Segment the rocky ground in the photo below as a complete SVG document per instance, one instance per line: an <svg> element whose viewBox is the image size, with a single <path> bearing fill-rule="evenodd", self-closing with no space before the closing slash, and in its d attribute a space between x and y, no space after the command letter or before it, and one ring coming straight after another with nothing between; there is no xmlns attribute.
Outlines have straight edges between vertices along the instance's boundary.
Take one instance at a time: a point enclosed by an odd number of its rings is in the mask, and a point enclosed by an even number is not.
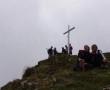
<svg viewBox="0 0 110 90"><path fill-rule="evenodd" d="M8 84L1 88L1 90L110 90L110 68L104 69L98 68L86 71L86 72L77 71L73 71L73 68L76 62L77 58L77 56L70 56L61 54L54 57L52 57L46 60L40 61L37 66L27 68L24 74L23 75L22 79L18 79L8 83ZM109 61L110 59L110 53L105 53L105 57L106 56Z"/></svg>

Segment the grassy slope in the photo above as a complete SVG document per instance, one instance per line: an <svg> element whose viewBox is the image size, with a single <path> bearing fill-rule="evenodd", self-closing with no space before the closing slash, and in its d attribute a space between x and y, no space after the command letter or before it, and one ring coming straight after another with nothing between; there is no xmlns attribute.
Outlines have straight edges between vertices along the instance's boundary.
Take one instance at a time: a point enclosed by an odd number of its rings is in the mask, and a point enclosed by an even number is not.
<svg viewBox="0 0 110 90"><path fill-rule="evenodd" d="M90 70L86 72L77 72L73 71L73 63L74 65L77 58L76 56L71 56L69 57L65 55L59 55L55 57L52 57L49 59L42 61L39 62L37 66L30 68L27 69L23 76L23 79L21 80L16 80L12 82L9 83L0 90L103 90L104 87L106 87L110 86L110 68L106 69L96 69ZM110 60L110 53L107 53L105 54L108 60Z"/></svg>

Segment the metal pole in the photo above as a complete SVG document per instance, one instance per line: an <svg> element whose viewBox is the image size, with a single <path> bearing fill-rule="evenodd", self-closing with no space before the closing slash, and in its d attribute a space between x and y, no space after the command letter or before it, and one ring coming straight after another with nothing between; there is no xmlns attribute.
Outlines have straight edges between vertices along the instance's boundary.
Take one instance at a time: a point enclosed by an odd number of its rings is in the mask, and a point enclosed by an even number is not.
<svg viewBox="0 0 110 90"><path fill-rule="evenodd" d="M69 32L68 33L68 55L70 51L69 49L70 39L70 32ZM68 32L69 30L70 28L69 24L68 27Z"/></svg>

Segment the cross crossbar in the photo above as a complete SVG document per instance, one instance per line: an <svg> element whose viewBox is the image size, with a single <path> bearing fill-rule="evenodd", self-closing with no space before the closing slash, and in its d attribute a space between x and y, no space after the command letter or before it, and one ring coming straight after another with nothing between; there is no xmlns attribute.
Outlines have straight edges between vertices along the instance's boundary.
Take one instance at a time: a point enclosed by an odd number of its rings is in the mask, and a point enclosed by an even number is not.
<svg viewBox="0 0 110 90"><path fill-rule="evenodd" d="M75 29L75 27L74 27L70 29L64 33L64 35Z"/></svg>

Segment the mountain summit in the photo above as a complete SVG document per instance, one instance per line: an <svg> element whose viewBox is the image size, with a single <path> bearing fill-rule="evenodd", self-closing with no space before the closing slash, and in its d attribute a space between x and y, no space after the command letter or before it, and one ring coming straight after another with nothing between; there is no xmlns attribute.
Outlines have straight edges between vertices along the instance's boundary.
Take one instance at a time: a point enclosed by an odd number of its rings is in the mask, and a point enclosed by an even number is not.
<svg viewBox="0 0 110 90"><path fill-rule="evenodd" d="M64 55L65 54L61 54L49 58L49 59L38 62L38 65L34 66L35 67L30 67L26 69L22 77L22 79L18 79L8 83L8 84L2 87L1 90L110 90L110 68L106 69L100 69L98 68L86 71L87 72L75 71L74 72L73 68L76 63L77 57L76 55L72 56ZM105 53L105 57L106 56L109 61L110 59L110 53Z"/></svg>

